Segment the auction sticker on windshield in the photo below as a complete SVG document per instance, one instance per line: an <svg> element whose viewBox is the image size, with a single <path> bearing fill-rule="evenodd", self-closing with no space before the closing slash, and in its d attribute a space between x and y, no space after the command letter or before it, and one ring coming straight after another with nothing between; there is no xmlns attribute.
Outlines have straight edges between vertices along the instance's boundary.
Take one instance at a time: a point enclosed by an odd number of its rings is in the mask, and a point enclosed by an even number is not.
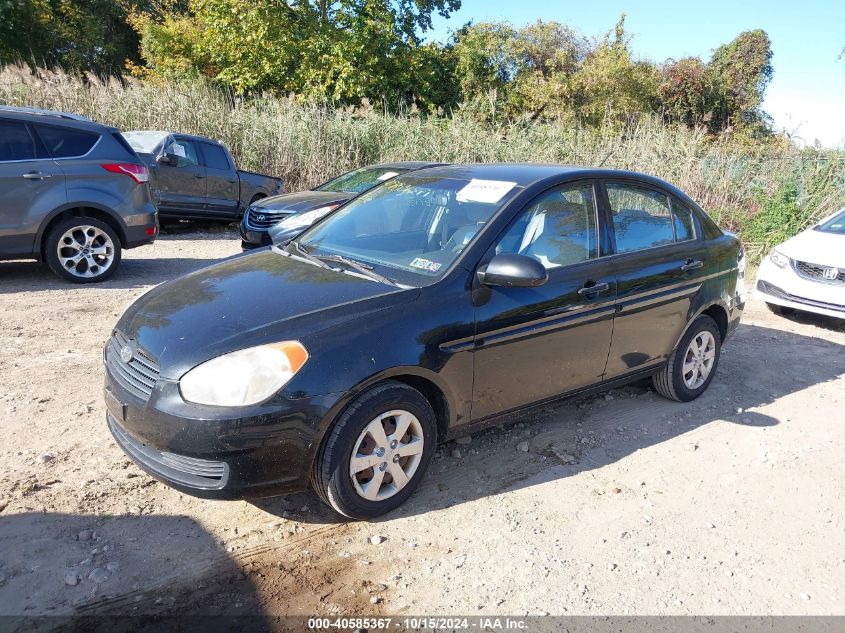
<svg viewBox="0 0 845 633"><path fill-rule="evenodd" d="M456 198L458 202L475 202L491 204L498 202L517 184L513 182L489 180L477 179L473 179L457 193Z"/></svg>
<svg viewBox="0 0 845 633"><path fill-rule="evenodd" d="M442 264L423 258L418 257L413 260L410 264L410 266L416 268L424 270L431 272L435 272L441 268Z"/></svg>

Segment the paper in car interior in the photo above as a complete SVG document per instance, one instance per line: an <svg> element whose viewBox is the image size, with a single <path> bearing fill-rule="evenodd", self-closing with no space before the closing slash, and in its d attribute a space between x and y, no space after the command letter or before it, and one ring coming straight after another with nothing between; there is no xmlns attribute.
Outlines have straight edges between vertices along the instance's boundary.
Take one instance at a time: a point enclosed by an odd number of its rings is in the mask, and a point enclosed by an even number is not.
<svg viewBox="0 0 845 633"><path fill-rule="evenodd" d="M186 152L185 147L179 144L174 144L173 146L174 154L180 157L186 157Z"/></svg>
<svg viewBox="0 0 845 633"><path fill-rule="evenodd" d="M491 180L473 179L457 193L456 200L460 202L477 202L490 204L499 202L517 183L512 182Z"/></svg>
<svg viewBox="0 0 845 633"><path fill-rule="evenodd" d="M388 171L383 174L377 178L379 181L382 181L390 179L398 175L398 172L396 172Z"/></svg>

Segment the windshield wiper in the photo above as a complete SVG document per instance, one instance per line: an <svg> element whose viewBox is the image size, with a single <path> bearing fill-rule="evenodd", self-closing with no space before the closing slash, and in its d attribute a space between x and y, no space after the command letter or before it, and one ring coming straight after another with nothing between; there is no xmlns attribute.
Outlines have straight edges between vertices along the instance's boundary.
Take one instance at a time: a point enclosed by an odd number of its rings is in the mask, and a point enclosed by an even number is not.
<svg viewBox="0 0 845 633"><path fill-rule="evenodd" d="M293 247L295 252L294 254L303 258L312 263L313 263L323 268L331 269L332 268L319 258L306 251L296 240L291 240L288 245Z"/></svg>
<svg viewBox="0 0 845 633"><path fill-rule="evenodd" d="M382 275L376 272L372 266L361 262L338 255L321 255L317 257L324 262L331 262L341 264L353 269L362 274L374 280L394 286L400 285L393 280Z"/></svg>

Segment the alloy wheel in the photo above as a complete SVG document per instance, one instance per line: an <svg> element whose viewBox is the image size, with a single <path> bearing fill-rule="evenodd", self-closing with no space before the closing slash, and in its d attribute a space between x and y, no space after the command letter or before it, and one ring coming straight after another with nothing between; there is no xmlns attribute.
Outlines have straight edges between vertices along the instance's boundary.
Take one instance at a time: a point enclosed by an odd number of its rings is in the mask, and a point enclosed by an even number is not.
<svg viewBox="0 0 845 633"><path fill-rule="evenodd" d="M682 371L685 385L692 390L696 390L704 384L712 371L715 360L715 350L716 344L714 336L710 332L705 330L693 337L684 355Z"/></svg>
<svg viewBox="0 0 845 633"><path fill-rule="evenodd" d="M100 276L111 267L115 258L115 249L111 238L100 228L89 225L80 225L67 230L59 239L57 247L59 260L63 268L73 275L82 278L90 278Z"/></svg>

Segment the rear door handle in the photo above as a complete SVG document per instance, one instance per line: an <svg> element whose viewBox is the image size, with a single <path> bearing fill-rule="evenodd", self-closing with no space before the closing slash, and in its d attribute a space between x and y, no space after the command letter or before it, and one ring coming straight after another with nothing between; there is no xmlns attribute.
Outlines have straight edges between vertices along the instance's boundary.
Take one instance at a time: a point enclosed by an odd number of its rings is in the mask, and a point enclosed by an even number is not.
<svg viewBox="0 0 845 633"><path fill-rule="evenodd" d="M194 177L198 179L203 179L207 176L200 174L194 174Z"/></svg>
<svg viewBox="0 0 845 633"><path fill-rule="evenodd" d="M49 178L53 175L47 173L39 172L31 172L25 173L22 177L26 179L35 180L40 180Z"/></svg>
<svg viewBox="0 0 845 633"><path fill-rule="evenodd" d="M697 269L702 268L704 264L701 260L695 260L689 259L681 266L681 270L686 272Z"/></svg>
<svg viewBox="0 0 845 633"><path fill-rule="evenodd" d="M582 288L578 290L578 294L582 296L588 296L597 294L602 293L608 291L610 287L608 283L603 282L601 283L596 283L588 280Z"/></svg>

